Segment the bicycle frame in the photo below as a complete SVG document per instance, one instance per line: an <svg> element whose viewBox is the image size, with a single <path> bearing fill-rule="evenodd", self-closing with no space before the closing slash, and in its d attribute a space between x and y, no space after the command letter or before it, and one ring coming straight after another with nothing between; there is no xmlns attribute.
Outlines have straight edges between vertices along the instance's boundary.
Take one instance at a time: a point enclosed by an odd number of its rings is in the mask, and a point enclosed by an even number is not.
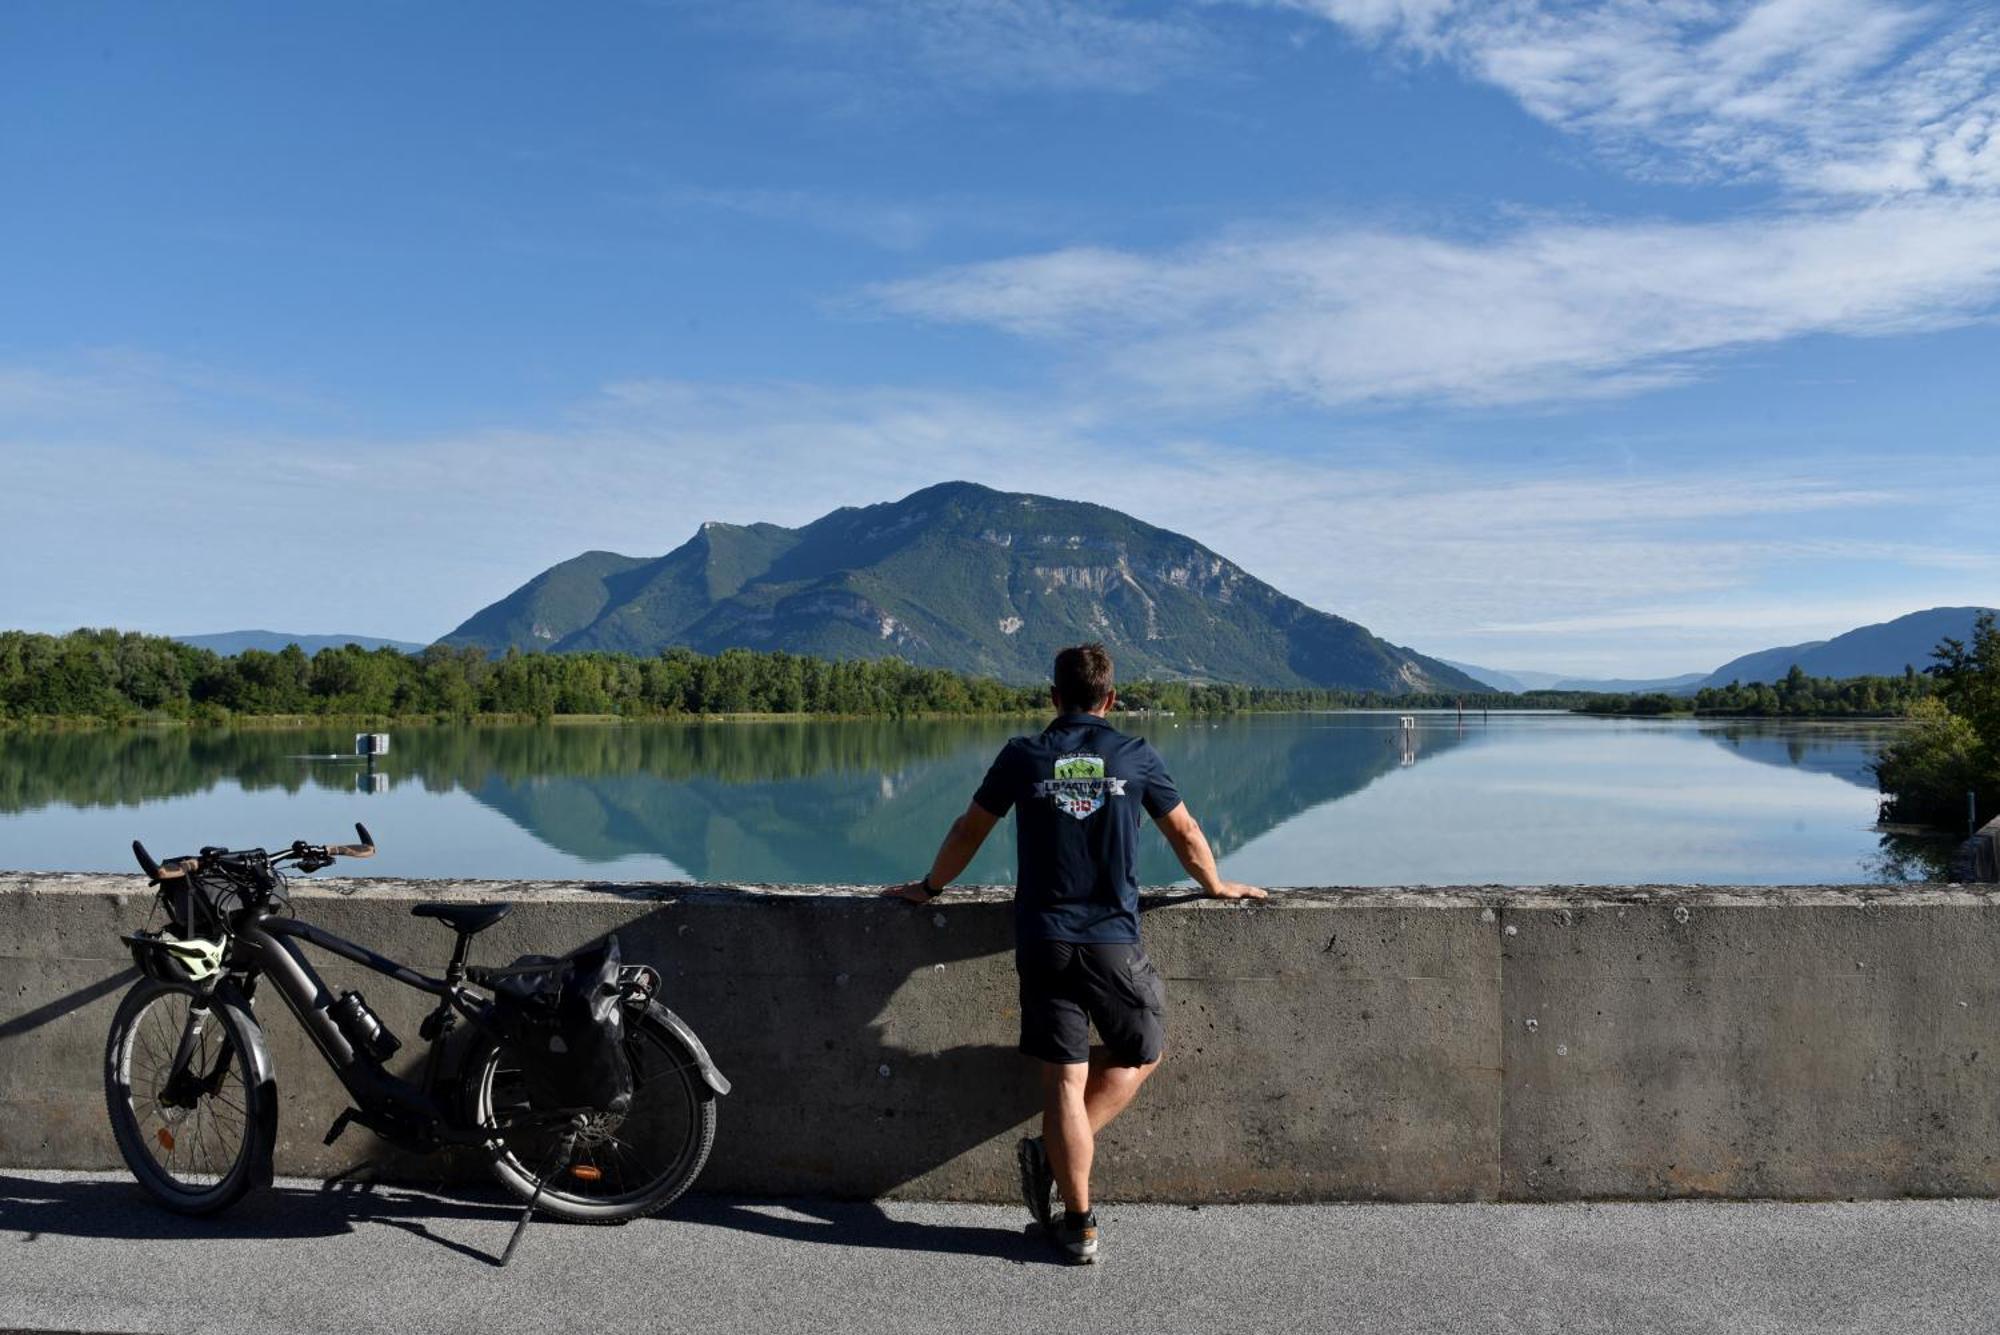
<svg viewBox="0 0 2000 1335"><path fill-rule="evenodd" d="M490 1002L463 985L468 937L459 937L445 978L432 977L302 920L278 915L263 906L242 912L231 928L228 962L211 986L239 979L242 999L253 996L257 979L267 977L356 1104L339 1115L326 1137L330 1145L351 1121L418 1151L451 1144L472 1145L507 1139L509 1133L567 1124L578 1110L564 1109L531 1114L498 1131L467 1124L449 1094L462 1072L444 1063L455 1015L481 1030L491 1030ZM421 1084L395 1075L371 1055L356 1049L329 1012L337 998L296 942L310 944L441 1000L419 1031L429 1044ZM205 1079L186 1070L187 1053L176 1053L175 1079ZM156 940L126 937L136 952L159 945ZM218 1070L230 1060L226 1047L218 1061Z"/></svg>
<svg viewBox="0 0 2000 1335"><path fill-rule="evenodd" d="M446 1073L442 1061L450 1027L436 1019L425 1022L431 1036L422 1085L392 1074L370 1056L356 1050L329 1011L338 999L293 940L307 942L402 984L441 998L437 1016L456 1012L481 1028L487 1027L486 1003L454 980L431 977L299 919L254 912L237 925L230 968L267 977L358 1106L353 1119L394 1138L474 1143L487 1138L461 1126L448 1100L439 1098ZM454 960L454 974L463 962Z"/></svg>

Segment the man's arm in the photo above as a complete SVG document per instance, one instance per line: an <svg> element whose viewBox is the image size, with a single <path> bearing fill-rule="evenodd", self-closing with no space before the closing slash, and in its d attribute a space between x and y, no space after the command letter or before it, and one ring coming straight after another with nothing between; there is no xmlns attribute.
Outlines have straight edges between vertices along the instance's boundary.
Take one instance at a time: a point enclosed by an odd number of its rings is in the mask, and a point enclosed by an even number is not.
<svg viewBox="0 0 2000 1335"><path fill-rule="evenodd" d="M1211 849L1197 822L1183 802L1155 820L1184 868L1209 897L1262 899L1268 896L1264 889L1222 880Z"/></svg>
<svg viewBox="0 0 2000 1335"><path fill-rule="evenodd" d="M928 875L929 884L933 891L941 890L964 871L1000 818L974 800L954 822L940 846ZM921 881L889 887L882 893L886 896L903 898L919 904L930 901Z"/></svg>

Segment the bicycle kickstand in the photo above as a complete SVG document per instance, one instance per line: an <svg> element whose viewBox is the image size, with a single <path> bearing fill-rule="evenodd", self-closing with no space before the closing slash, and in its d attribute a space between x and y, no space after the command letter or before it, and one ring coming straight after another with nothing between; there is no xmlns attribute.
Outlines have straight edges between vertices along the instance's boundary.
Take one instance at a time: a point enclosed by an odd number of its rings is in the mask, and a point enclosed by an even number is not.
<svg viewBox="0 0 2000 1335"><path fill-rule="evenodd" d="M583 1126L582 1118L572 1118L570 1127L548 1169L541 1175L500 1259L499 1267L506 1267L523 1237L550 1176L570 1161Z"/></svg>

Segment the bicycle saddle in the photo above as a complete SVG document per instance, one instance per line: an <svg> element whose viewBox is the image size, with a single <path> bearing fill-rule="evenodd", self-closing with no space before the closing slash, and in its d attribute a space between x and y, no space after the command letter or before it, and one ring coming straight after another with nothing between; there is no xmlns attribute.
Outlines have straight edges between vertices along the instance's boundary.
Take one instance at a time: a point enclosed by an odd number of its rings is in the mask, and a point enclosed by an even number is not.
<svg viewBox="0 0 2000 1335"><path fill-rule="evenodd" d="M426 902L413 905L411 911L414 916L436 918L446 923L458 932L470 936L495 924L507 915L514 906L510 903L484 903L470 904L435 902Z"/></svg>

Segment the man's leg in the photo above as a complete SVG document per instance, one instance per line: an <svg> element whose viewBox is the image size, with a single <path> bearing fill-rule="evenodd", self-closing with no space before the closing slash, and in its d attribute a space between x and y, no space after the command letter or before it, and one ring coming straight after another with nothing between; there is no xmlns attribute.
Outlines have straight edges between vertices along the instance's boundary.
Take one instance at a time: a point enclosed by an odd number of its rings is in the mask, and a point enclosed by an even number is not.
<svg viewBox="0 0 2000 1335"><path fill-rule="evenodd" d="M1139 1088L1158 1066L1158 1061L1138 1066L1110 1064L1105 1048L1096 1047L1088 1065L1044 1063L1044 1142L1050 1165L1066 1207L1080 1214L1090 1210L1089 1179L1094 1159L1094 1136L1129 1105Z"/></svg>
<svg viewBox="0 0 2000 1335"><path fill-rule="evenodd" d="M1089 1124L1093 1134L1100 1131L1128 1106L1140 1087L1159 1065L1159 1060L1136 1066L1110 1064L1108 1051L1100 1045L1092 1049L1084 1097Z"/></svg>
<svg viewBox="0 0 2000 1335"><path fill-rule="evenodd" d="M1085 1063L1042 1063L1044 1100L1043 1120L1044 1144L1050 1168L1067 1209L1080 1213L1089 1210L1089 1178L1094 1153L1093 1124L1087 1106L1087 1091L1092 1067Z"/></svg>

